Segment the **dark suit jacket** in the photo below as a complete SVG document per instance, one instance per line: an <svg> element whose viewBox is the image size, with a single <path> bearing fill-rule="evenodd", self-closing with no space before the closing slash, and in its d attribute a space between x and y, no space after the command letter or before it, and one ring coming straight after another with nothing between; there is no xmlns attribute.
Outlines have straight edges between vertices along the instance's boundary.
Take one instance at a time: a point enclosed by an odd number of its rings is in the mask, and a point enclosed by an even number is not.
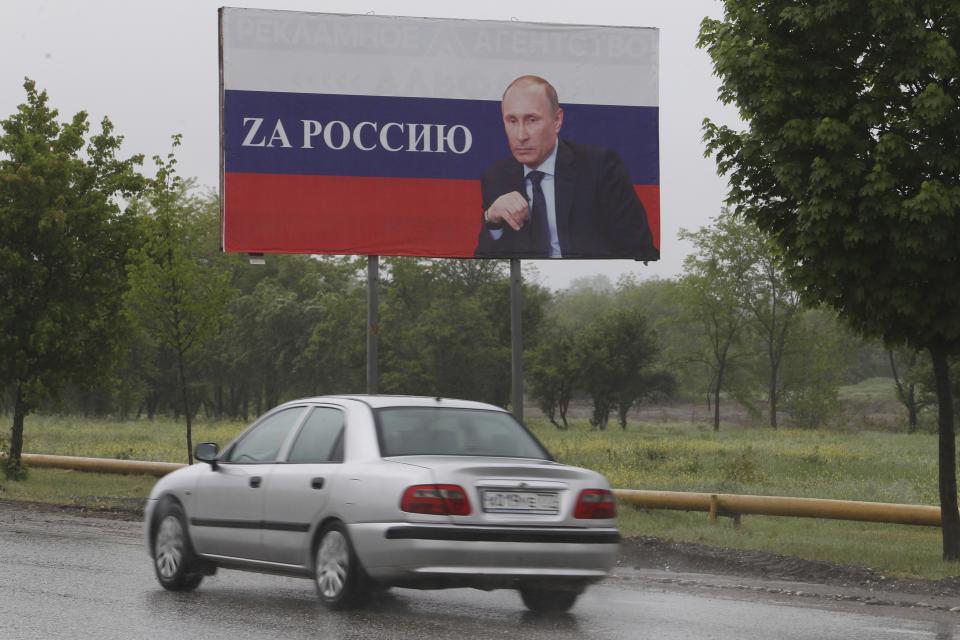
<svg viewBox="0 0 960 640"><path fill-rule="evenodd" d="M566 258L627 258L649 260L659 259L659 251L654 247L645 211L635 192L625 165L615 151L603 147L583 145L561 140L558 147L555 169L555 196L557 227L562 256ZM475 257L548 257L533 253L532 225L527 224L517 232L504 224L502 236L497 241L491 238L482 215L499 196L514 191L526 194L522 165L511 157L496 163L485 170L481 179L482 201L481 226Z"/></svg>

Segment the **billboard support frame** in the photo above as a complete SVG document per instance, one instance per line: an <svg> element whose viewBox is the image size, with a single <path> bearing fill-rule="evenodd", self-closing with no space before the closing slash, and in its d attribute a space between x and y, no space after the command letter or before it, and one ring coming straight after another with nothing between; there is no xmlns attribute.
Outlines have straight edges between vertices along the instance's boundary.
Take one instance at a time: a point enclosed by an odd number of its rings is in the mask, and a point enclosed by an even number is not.
<svg viewBox="0 0 960 640"><path fill-rule="evenodd" d="M523 370L522 347L522 281L521 260L513 257L510 261L510 280L511 286L510 295L511 333L511 376L512 380L511 397L512 412L517 421L523 421Z"/></svg>
<svg viewBox="0 0 960 640"><path fill-rule="evenodd" d="M379 394L379 256L510 259L511 384L510 401L514 417L523 420L522 299L521 257L657 260L660 254L660 113L659 32L655 29L631 26L530 23L220 8L218 14L221 249L226 252L320 254L368 256L366 393ZM520 157L504 148L501 136L503 91L520 77L539 78L557 97L552 82L564 97L564 139L555 141L555 161L563 161L560 176L591 176L602 159L607 177L554 190L550 254L526 237L477 219L477 186L484 201L508 194L518 186ZM615 202L583 196L590 193L616 194ZM629 74L636 82L621 82Z"/></svg>
<svg viewBox="0 0 960 640"><path fill-rule="evenodd" d="M375 255L368 256L367 275L367 348L366 379L367 395L375 395L379 393L379 370L378 366L379 348L379 256Z"/></svg>

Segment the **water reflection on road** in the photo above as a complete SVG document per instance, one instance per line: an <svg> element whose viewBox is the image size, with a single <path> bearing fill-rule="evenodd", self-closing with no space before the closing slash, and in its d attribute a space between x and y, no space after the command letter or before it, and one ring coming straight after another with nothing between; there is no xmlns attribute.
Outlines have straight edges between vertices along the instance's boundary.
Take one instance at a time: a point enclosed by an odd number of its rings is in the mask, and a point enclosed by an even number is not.
<svg viewBox="0 0 960 640"><path fill-rule="evenodd" d="M327 612L319 606L310 581L225 571L208 580L194 593L168 593L157 586L141 539L140 524L25 511L8 503L0 503L0 636L3 640L148 639L260 640L270 638L325 640L425 640L522 638L532 640L627 639L774 638L778 640L840 638L847 640L922 638L945 640L958 637L960 614L898 607L872 607L814 598L782 598L759 590L723 588L701 589L668 584L639 571L590 588L569 615L538 616L525 611L516 592L461 590L426 592L397 589L378 594L369 606L350 612Z"/></svg>

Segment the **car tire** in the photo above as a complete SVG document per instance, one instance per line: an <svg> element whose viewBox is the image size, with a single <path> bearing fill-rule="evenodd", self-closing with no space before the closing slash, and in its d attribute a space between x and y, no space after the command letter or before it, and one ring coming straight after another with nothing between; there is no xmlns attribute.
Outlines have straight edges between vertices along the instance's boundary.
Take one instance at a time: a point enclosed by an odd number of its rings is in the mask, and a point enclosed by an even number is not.
<svg viewBox="0 0 960 640"><path fill-rule="evenodd" d="M157 579L164 588L171 591L191 591L197 588L203 580L203 574L198 570L196 557L193 551L187 531L186 520L182 507L174 501L167 501L160 506L152 536L153 563Z"/></svg>
<svg viewBox="0 0 960 640"><path fill-rule="evenodd" d="M580 585L564 587L521 586L518 590L524 604L530 611L541 614L550 613L561 613L569 611L575 604L583 589Z"/></svg>
<svg viewBox="0 0 960 640"><path fill-rule="evenodd" d="M336 610L351 608L362 604L369 594L363 569L358 560L345 526L339 522L332 522L324 527L318 538L314 551L314 581L318 596L323 605L329 609Z"/></svg>

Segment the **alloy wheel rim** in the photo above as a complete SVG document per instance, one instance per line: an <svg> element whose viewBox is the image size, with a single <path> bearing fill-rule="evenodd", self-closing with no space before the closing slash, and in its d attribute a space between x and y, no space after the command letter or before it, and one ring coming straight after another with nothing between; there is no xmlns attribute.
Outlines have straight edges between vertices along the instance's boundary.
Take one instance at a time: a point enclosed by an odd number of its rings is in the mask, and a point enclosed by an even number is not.
<svg viewBox="0 0 960 640"><path fill-rule="evenodd" d="M161 576L165 579L170 579L176 575L181 565L183 558L184 538L183 529L178 518L170 514L161 523L156 538L155 552L156 556L156 566Z"/></svg>
<svg viewBox="0 0 960 640"><path fill-rule="evenodd" d="M347 543L343 534L334 530L327 533L322 540L317 555L317 565L316 578L319 590L322 596L329 599L336 598L342 592L345 585L349 567L349 557Z"/></svg>

